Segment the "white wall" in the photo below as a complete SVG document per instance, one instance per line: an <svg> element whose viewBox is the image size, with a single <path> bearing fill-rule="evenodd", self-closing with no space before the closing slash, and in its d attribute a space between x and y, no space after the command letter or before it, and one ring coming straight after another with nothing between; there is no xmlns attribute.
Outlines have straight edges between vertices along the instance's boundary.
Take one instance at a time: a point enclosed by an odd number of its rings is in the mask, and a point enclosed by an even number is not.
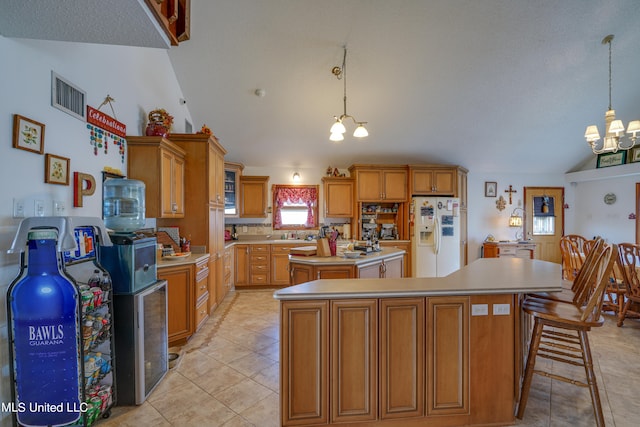
<svg viewBox="0 0 640 427"><path fill-rule="evenodd" d="M182 95L166 50L16 39L0 37L0 100L0 360L2 379L0 386L0 402L10 402L6 310L5 298L8 285L18 273L18 256L5 254L20 220L12 218L13 199L21 199L25 204L25 216L34 216L34 199L43 200L46 215L52 215L52 201L62 201L66 207L65 216L101 216L101 172L105 166L119 169L126 173L126 167L114 146L109 146L108 154L101 153L94 155L85 123L55 108L50 106L51 71L55 72L87 92L87 103L96 109L108 94L115 99L113 105L117 119L126 124L128 135L142 135L148 111L163 107L175 117L174 130L183 133L185 119L191 120L188 109L178 102ZM12 126L13 114L19 114L45 124L44 152L70 158L71 181L74 170L93 175L98 187L94 195L84 199L84 208L73 208L73 186L44 184L44 155L12 148ZM10 425L10 417L3 412L0 416L0 425ZM102 107L101 111L111 115L110 107Z"/></svg>

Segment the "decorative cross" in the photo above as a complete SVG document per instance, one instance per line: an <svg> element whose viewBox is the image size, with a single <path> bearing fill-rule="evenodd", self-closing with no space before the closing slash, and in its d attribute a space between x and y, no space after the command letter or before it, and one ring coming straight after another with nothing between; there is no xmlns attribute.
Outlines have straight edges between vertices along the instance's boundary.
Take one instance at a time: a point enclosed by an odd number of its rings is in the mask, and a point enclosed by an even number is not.
<svg viewBox="0 0 640 427"><path fill-rule="evenodd" d="M513 189L511 184L510 186L509 184L509 189L504 191L508 193L509 193L509 204L512 204L512 194L517 192L517 190Z"/></svg>

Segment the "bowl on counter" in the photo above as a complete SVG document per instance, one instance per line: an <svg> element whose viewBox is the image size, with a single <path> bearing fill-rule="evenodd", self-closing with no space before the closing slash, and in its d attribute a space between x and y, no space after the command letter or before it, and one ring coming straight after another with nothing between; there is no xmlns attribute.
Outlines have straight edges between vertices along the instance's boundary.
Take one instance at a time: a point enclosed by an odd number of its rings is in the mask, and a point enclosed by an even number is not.
<svg viewBox="0 0 640 427"><path fill-rule="evenodd" d="M359 258L362 254L362 252L360 251L348 251L348 250L343 252L344 257L352 259Z"/></svg>

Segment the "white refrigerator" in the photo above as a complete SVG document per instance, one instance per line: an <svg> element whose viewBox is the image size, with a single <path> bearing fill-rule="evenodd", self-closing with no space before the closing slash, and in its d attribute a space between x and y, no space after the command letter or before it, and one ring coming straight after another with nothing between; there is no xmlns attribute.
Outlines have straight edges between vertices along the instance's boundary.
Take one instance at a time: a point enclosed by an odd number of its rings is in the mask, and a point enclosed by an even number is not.
<svg viewBox="0 0 640 427"><path fill-rule="evenodd" d="M411 238L412 246L412 277L441 277L446 276L460 268L460 199L447 197L412 197L412 208L413 230Z"/></svg>

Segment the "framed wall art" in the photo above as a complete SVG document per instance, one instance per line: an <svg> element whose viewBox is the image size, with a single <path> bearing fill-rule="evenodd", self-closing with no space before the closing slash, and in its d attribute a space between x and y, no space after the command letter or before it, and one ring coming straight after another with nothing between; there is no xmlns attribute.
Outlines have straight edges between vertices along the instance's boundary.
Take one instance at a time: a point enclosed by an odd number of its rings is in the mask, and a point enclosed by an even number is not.
<svg viewBox="0 0 640 427"><path fill-rule="evenodd" d="M624 164L626 161L626 157L627 151L619 151L615 153L610 153L598 154L597 163L597 168L601 168L620 165Z"/></svg>
<svg viewBox="0 0 640 427"><path fill-rule="evenodd" d="M497 182L485 182L485 197L496 197L497 195Z"/></svg>
<svg viewBox="0 0 640 427"><path fill-rule="evenodd" d="M629 150L629 152L627 162L629 163L640 162L640 146L638 147L634 147Z"/></svg>
<svg viewBox="0 0 640 427"><path fill-rule="evenodd" d="M70 159L63 157L47 153L45 156L45 183L64 185L69 185L69 169Z"/></svg>
<svg viewBox="0 0 640 427"><path fill-rule="evenodd" d="M17 114L14 114L13 131L13 147L16 148L41 154L44 152L44 139L45 125L33 120Z"/></svg>

